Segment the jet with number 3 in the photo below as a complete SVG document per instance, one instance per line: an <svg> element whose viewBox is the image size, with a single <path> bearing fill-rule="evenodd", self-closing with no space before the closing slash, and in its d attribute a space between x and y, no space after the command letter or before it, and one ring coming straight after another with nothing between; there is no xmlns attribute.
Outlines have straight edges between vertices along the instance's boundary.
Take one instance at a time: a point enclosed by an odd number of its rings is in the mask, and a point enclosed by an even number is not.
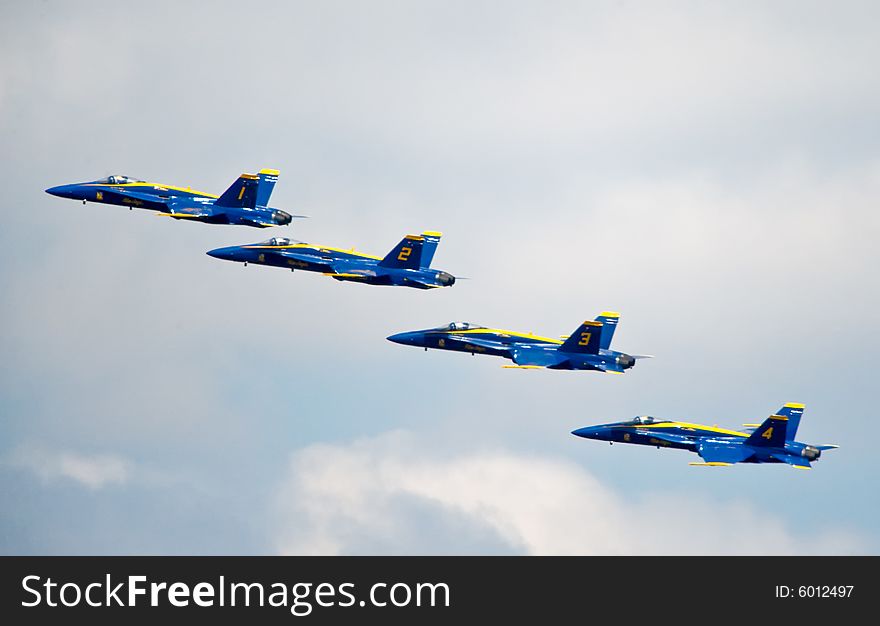
<svg viewBox="0 0 880 626"><path fill-rule="evenodd" d="M391 342L418 347L499 356L512 360L514 364L504 368L575 370L593 370L607 373L620 374L633 367L638 359L651 357L644 355L631 355L609 349L619 318L619 313L607 311L602 313L593 321L585 321L570 336L557 339L530 334L485 327L464 322L455 322L437 328L399 333L388 337Z"/></svg>
<svg viewBox="0 0 880 626"><path fill-rule="evenodd" d="M279 174L278 170L264 169L257 174L243 174L220 196L181 187L145 181L126 176L114 175L94 181L63 185L46 189L47 193L59 197L97 203L110 204L158 211L160 215L181 219L216 224L242 225L263 228L289 224L294 216L284 211L269 207L268 203Z"/></svg>
<svg viewBox="0 0 880 626"><path fill-rule="evenodd" d="M799 403L787 403L777 413L770 416L762 424L744 424L745 431L732 430L684 422L658 419L649 416L639 417L627 421L582 428L572 431L573 435L595 440L682 449L697 453L704 461L689 463L696 466L728 466L738 463L785 463L797 469L811 469L811 462L818 460L823 450L836 449L836 444L810 445L794 440L805 406Z"/></svg>
<svg viewBox="0 0 880 626"><path fill-rule="evenodd" d="M348 281L373 285L402 286L423 289L429 289L452 286L457 278L447 272L429 268L442 235L438 232L427 231L419 235L408 235L384 257L373 256L350 249L342 249L300 242L286 238L274 238L258 243L220 248L209 251L208 255L219 259L240 262L245 265L251 263L320 273L340 281Z"/></svg>

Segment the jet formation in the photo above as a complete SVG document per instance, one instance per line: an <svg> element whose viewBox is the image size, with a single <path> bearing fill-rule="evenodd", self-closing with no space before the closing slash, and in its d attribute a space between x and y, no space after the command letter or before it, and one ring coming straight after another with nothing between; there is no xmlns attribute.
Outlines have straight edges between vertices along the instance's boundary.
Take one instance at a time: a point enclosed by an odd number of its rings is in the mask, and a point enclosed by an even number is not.
<svg viewBox="0 0 880 626"><path fill-rule="evenodd" d="M571 433L586 439L682 449L697 453L703 460L690 465L727 466L739 463L784 463L799 469L808 469L823 453L836 445L812 445L794 441L805 405L791 402L760 424L745 424L745 430L732 430L711 426L640 416L627 421L580 428ZM514 362L505 368L572 370L588 370L621 375L648 355L633 355L610 349L620 314L606 310L594 319L585 321L570 335L559 339L459 322L431 329L403 332L389 336L388 340L402 345L504 357ZM220 196L176 186L146 181L117 174L93 181L56 186L45 190L51 195L76 200L151 210L174 219L265 228L288 225L296 216L268 205L280 172L264 168L256 174L243 174ZM279 236L258 243L218 248L206 253L218 259L320 273L339 281L428 289L453 286L457 276L430 267L442 235L432 230L416 235L407 235L383 258L354 250L311 244Z"/></svg>
<svg viewBox="0 0 880 626"><path fill-rule="evenodd" d="M418 347L491 355L510 359L515 364L503 367L524 369L591 370L620 375L634 366L637 360L651 357L647 355L632 355L612 350L610 346L620 316L618 312L605 311L592 321L586 320L569 336L557 339L519 332L485 327L465 322L454 322L437 328L399 333L388 337L391 342Z"/></svg>
<svg viewBox="0 0 880 626"><path fill-rule="evenodd" d="M762 424L744 424L745 431L733 430L685 422L659 419L649 416L636 417L631 420L581 428L571 432L576 436L595 440L682 449L697 453L704 461L689 463L698 466L728 466L738 463L785 463L797 469L811 469L811 463L819 459L823 451L839 447L833 444L811 445L794 441L805 406L800 403L787 403L776 413L770 416Z"/></svg>

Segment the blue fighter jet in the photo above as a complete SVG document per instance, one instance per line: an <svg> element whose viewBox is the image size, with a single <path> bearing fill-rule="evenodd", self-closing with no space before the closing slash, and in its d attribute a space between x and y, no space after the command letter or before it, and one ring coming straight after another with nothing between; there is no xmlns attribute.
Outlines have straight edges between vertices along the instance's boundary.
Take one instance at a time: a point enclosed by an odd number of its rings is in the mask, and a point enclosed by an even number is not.
<svg viewBox="0 0 880 626"><path fill-rule="evenodd" d="M621 375L626 370L633 367L639 358L651 358L646 355L631 355L611 350L610 346L619 318L619 313L607 311L602 313L593 321L586 321L564 340L538 336L531 334L484 327L464 322L455 322L433 329L405 332L389 336L387 340L404 345L464 352L499 356L512 360L515 365L505 365L506 368L578 370L592 370Z"/></svg>
<svg viewBox="0 0 880 626"><path fill-rule="evenodd" d="M93 202L153 210L164 216L215 224L243 225L262 228L289 224L294 216L284 211L269 207L268 203L279 173L277 169L263 169L257 174L243 174L219 197L211 194L186 188L145 181L126 176L114 175L94 181L57 186L45 190L48 194L64 198Z"/></svg>
<svg viewBox="0 0 880 626"><path fill-rule="evenodd" d="M797 469L811 469L811 462L819 459L822 451L837 448L836 444L810 445L794 441L805 406L799 403L787 403L775 414L770 416L761 424L745 424L746 431L738 431L690 423L657 419L649 416L639 417L627 421L576 429L571 434L588 439L683 449L697 453L704 461L689 463L696 466L728 466L737 463L786 463Z"/></svg>
<svg viewBox="0 0 880 626"><path fill-rule="evenodd" d="M305 243L285 238L273 238L263 242L253 244L220 248L206 252L212 257L246 264L251 263L321 273L340 281L349 281L373 285L401 286L425 289L453 286L457 278L446 272L429 268L442 234L438 232L427 231L419 235L408 235L383 258L358 252L353 249L343 249Z"/></svg>

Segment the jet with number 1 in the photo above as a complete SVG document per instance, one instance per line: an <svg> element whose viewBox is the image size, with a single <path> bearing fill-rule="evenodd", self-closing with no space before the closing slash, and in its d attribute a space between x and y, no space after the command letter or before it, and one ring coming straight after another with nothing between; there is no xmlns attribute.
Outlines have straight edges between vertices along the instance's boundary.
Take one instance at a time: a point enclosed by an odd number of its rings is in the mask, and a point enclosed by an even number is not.
<svg viewBox="0 0 880 626"><path fill-rule="evenodd" d="M451 286L456 282L456 277L444 271L429 268L442 235L438 232L427 231L419 235L407 235L384 257L373 256L350 249L342 249L300 242L286 238L274 238L258 243L220 248L208 251L207 255L223 260L272 266L293 270L301 270L320 273L340 281L349 281L372 285L401 286L422 289L431 289Z"/></svg>
<svg viewBox="0 0 880 626"><path fill-rule="evenodd" d="M294 216L284 211L269 207L268 203L279 174L278 170L264 169L257 174L243 174L220 196L181 187L145 181L126 176L115 175L89 182L62 185L46 189L47 193L59 197L97 203L110 204L157 211L162 215L178 219L216 224L242 225L263 228L289 224Z"/></svg>
<svg viewBox="0 0 880 626"><path fill-rule="evenodd" d="M567 338L555 339L531 334L484 327L464 322L455 322L437 328L399 333L388 337L391 342L418 347L499 356L512 360L515 365L504 365L508 368L574 370L593 370L607 373L620 374L633 367L638 359L651 358L646 355L631 355L609 349L619 318L619 313L607 311L602 313L593 321L585 321Z"/></svg>
<svg viewBox="0 0 880 626"><path fill-rule="evenodd" d="M582 428L572 431L574 435L588 439L682 449L697 453L704 461L689 464L701 466L727 466L739 463L785 463L797 469L811 469L811 462L818 460L823 450L836 449L836 444L812 445L794 441L805 406L799 403L787 403L777 413L770 416L762 424L745 424L745 432L691 423L658 419L649 416L639 417L626 421Z"/></svg>

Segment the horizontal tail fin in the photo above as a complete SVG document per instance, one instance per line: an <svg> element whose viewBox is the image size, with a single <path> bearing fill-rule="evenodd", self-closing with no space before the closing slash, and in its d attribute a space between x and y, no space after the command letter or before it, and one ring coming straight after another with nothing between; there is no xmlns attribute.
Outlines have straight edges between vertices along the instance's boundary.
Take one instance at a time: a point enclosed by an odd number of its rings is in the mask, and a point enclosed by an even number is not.
<svg viewBox="0 0 880 626"><path fill-rule="evenodd" d="M784 447L786 439L786 434L788 422L788 417L781 415L771 415L756 429L751 433L744 443L751 446L768 447Z"/></svg>
<svg viewBox="0 0 880 626"><path fill-rule="evenodd" d="M602 337L603 324L597 321L591 321L587 320L572 333L562 344L558 349L565 352L575 352L597 354L600 348L600 344Z"/></svg>
<svg viewBox="0 0 880 626"><path fill-rule="evenodd" d="M421 266L425 237L414 235L408 235L377 264L382 267L405 269L419 269Z"/></svg>
<svg viewBox="0 0 880 626"><path fill-rule="evenodd" d="M259 176L251 174L241 174L237 180L214 202L215 206L242 208L255 208L257 201L257 193L259 182Z"/></svg>
<svg viewBox="0 0 880 626"><path fill-rule="evenodd" d="M278 179L279 171L275 169L263 169L258 172L258 181L256 199L256 206L268 207L270 198L275 185Z"/></svg>
<svg viewBox="0 0 880 626"><path fill-rule="evenodd" d="M616 327L619 321L620 313L609 311L605 311L596 317L595 321L600 322L603 326L601 334L600 348L605 349L610 349L611 344Z"/></svg>

